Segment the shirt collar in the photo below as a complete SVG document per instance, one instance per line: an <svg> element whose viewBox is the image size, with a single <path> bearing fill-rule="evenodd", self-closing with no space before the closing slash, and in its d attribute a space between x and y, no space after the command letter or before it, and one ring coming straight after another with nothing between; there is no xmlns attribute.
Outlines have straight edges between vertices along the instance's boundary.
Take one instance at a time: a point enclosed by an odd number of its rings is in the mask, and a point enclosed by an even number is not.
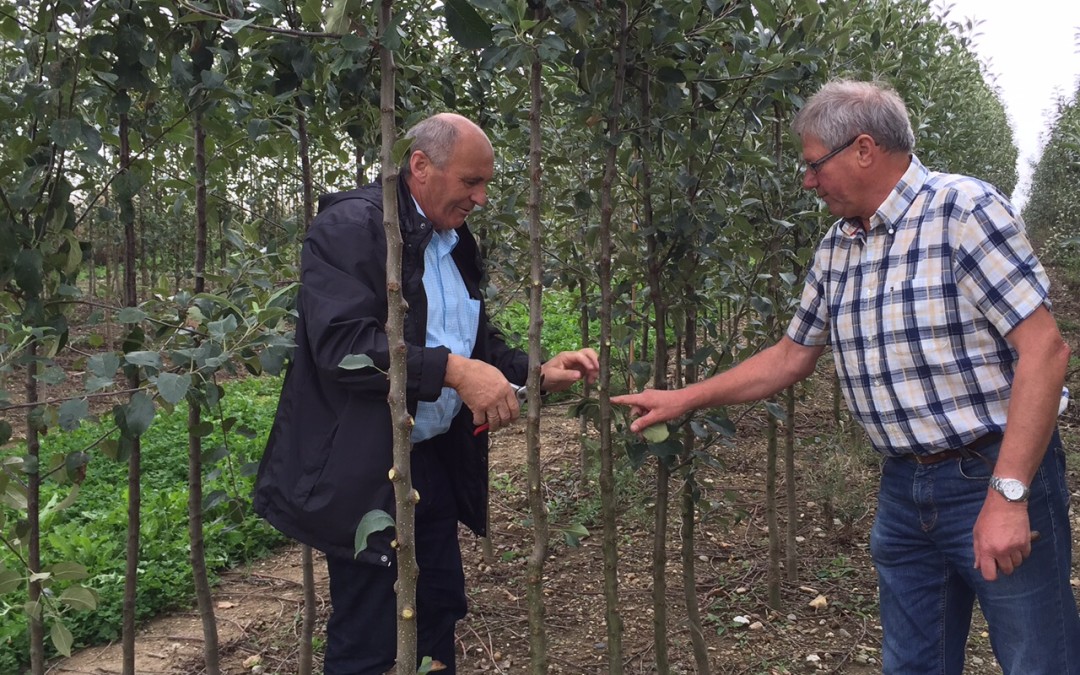
<svg viewBox="0 0 1080 675"><path fill-rule="evenodd" d="M452 251L456 246L459 240L459 236L456 230L451 229L443 231L437 230L428 218L423 210L414 196L410 195L416 209L421 218L432 227L434 236L433 241L437 242L440 248L447 252Z"/></svg>
<svg viewBox="0 0 1080 675"><path fill-rule="evenodd" d="M916 156L912 154L910 164L887 198L878 208L871 220L871 229L886 226L894 228L898 226L924 186L930 173Z"/></svg>

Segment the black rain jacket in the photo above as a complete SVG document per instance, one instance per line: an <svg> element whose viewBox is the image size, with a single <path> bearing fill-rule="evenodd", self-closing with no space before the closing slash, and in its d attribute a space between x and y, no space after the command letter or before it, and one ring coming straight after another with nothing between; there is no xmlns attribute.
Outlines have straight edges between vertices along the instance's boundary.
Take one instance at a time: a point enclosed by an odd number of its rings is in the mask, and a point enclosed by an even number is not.
<svg viewBox="0 0 1080 675"><path fill-rule="evenodd" d="M374 508L395 514L394 493L387 474L392 464L392 430L387 399L389 384L386 374L371 368L348 371L337 366L347 354L367 354L381 371L388 371L386 253L381 185L374 184L356 190L323 196L303 246L295 350L286 375L276 415L257 475L254 498L255 511L288 536L332 555L353 557L355 531L363 516ZM432 237L432 223L419 215L404 180L399 183L398 204L403 241L401 286L408 306L404 326L407 349L407 406L412 415L419 401L435 401L442 391L449 349L425 346L427 303L423 286L424 250ZM472 412L464 405L448 431L432 440L449 469L460 521L478 534L485 534L488 493L488 434L473 435ZM452 255L471 297L482 301L478 332L472 357L493 364L513 383L523 384L527 375L527 355L506 345L501 334L488 321L480 288L483 271L477 243L465 225ZM358 559L381 565L391 565L390 528L372 536Z"/></svg>

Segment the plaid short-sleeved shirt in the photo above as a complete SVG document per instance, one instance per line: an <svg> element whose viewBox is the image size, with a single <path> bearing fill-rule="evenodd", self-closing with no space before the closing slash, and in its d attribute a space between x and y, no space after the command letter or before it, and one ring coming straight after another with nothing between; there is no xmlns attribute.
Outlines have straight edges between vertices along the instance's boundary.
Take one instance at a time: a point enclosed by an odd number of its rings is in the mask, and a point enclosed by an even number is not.
<svg viewBox="0 0 1080 675"><path fill-rule="evenodd" d="M1016 354L1003 337L1041 305L1049 307L1047 275L1034 254L1019 215L995 188L971 177L929 172L914 155L907 171L871 219L869 231L848 220L837 221L819 246L805 284L799 306L786 335L801 345L818 346L831 342L838 373L849 408L866 430L875 448L886 454L927 453L962 446L987 433L1004 431Z"/></svg>

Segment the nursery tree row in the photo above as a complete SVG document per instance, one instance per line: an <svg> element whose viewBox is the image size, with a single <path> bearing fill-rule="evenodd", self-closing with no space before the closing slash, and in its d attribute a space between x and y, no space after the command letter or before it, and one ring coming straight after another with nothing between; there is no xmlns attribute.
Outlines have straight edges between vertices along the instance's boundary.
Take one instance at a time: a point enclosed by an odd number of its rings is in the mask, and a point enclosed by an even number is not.
<svg viewBox="0 0 1080 675"><path fill-rule="evenodd" d="M5 447L0 483L0 538L16 562L0 570L0 603L29 617L31 671L43 673L47 649L66 653L78 641L63 621L70 611L95 611L94 570L56 556L45 541L40 496L43 482L56 483L77 504L77 485L97 461L127 461L130 520L124 630L126 666L133 670L138 553L140 438L160 410L188 404L191 563L205 630L207 671L216 672L214 621L202 552L204 437L216 427L227 434L234 423L218 415L222 375L279 373L290 351L299 248L319 194L369 182L379 177L383 113L397 134L435 111L454 110L478 121L492 139L497 159L491 203L471 219L488 254L489 294L503 300L531 295L534 321L546 287L577 296L584 342L601 350L602 382L577 407L600 441L581 441L601 458L611 672L620 664L611 464L619 452L636 464L655 463L658 501L666 504L673 477L679 494L688 616L696 614L692 561L695 469L736 433L722 411L688 421L652 443L628 437L606 399L623 390L692 382L775 339L786 323L803 271L828 219L815 199L800 188L799 149L788 129L794 112L829 77L877 78L892 83L909 104L920 158L934 169L971 173L1010 193L1016 182L1016 148L998 92L969 46L978 27L956 17L939 18L920 0L665 0L600 3L582 0L448 0L442 4L398 3L380 25L379 4L344 0L130 0L14 2L0 0L0 134L0 443ZM90 415L109 421L113 430L89 447L59 456L42 450L41 436L76 428ZM663 547L657 547L657 667L665 673ZM767 405L774 423L789 419L796 402L793 395ZM385 62L379 50L394 57L392 91L379 93ZM248 511L248 495L225 496L240 517ZM657 540L665 534L666 510L657 508ZM542 631L538 631L534 662L543 670ZM695 641L700 673L707 669L703 645Z"/></svg>

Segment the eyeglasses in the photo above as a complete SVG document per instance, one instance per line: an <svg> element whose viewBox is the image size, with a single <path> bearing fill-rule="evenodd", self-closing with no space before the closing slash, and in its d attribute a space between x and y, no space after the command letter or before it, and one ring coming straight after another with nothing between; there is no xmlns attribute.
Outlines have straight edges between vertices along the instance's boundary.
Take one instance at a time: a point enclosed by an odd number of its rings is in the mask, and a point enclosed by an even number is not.
<svg viewBox="0 0 1080 675"><path fill-rule="evenodd" d="M812 170L816 176L824 164L854 143L862 134L858 134L849 140L828 152L827 154L815 161L809 161L805 163L806 170Z"/></svg>

